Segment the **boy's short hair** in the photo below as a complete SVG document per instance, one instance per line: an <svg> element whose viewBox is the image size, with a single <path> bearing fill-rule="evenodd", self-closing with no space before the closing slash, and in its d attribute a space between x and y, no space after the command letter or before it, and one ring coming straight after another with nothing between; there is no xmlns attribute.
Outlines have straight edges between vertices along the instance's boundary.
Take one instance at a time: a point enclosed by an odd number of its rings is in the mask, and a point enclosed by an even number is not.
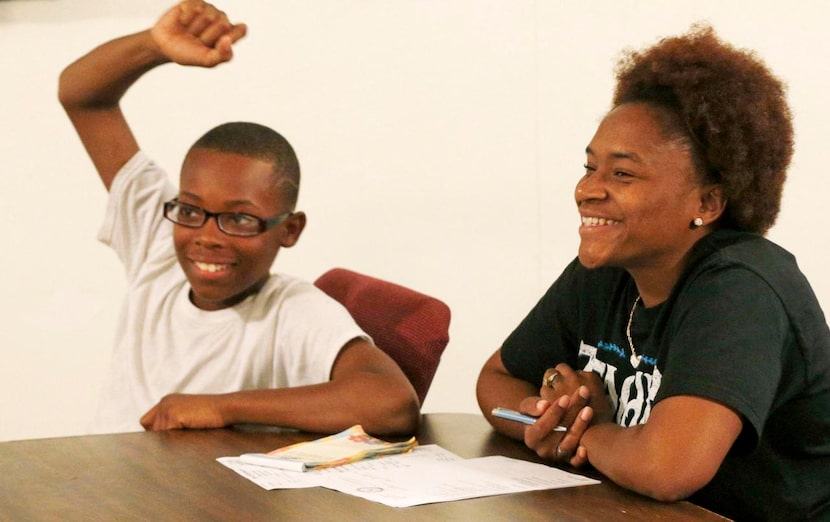
<svg viewBox="0 0 830 522"><path fill-rule="evenodd" d="M298 160L293 148L287 140L277 132L266 126L250 122L229 122L217 126L207 132L192 145L191 150L199 148L237 154L269 162L274 166L275 180L286 202L292 210L297 202L300 180L300 169Z"/></svg>

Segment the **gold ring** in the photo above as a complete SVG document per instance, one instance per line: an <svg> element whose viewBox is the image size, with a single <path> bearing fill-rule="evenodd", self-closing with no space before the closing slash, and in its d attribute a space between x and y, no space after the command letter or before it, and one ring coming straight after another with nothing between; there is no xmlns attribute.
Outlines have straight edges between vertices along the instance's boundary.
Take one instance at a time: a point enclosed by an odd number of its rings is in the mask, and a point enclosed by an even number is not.
<svg viewBox="0 0 830 522"><path fill-rule="evenodd" d="M553 389L557 381L557 380L561 381L561 376L558 371L552 369L548 369L545 373L543 379L543 383L542 381L543 386Z"/></svg>

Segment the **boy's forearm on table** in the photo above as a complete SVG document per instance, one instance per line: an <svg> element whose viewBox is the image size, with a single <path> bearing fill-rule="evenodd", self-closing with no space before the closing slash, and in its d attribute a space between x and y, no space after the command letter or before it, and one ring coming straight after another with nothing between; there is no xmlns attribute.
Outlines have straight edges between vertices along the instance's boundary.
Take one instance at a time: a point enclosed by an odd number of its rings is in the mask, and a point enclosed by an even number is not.
<svg viewBox="0 0 830 522"><path fill-rule="evenodd" d="M391 434L412 433L417 427L419 412L417 397L405 390L401 390L382 376L368 373L358 382L330 382L292 388L252 390L231 393L218 396L219 408L227 424L241 424L246 423L275 425L300 429L306 431L330 433L339 431L360 423L367 432L375 434Z"/></svg>

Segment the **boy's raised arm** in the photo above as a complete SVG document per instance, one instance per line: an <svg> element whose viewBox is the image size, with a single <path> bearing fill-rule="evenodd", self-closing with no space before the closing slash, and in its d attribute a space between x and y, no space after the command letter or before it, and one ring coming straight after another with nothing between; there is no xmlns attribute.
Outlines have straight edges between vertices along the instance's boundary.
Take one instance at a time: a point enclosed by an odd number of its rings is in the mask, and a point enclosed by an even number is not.
<svg viewBox="0 0 830 522"><path fill-rule="evenodd" d="M247 29L244 24L231 24L224 13L201 0L186 0L173 7L163 15L152 29L115 39L96 48L71 64L61 73L59 85L59 98L108 191L116 172L138 151L138 144L120 108L120 100L131 85L147 72L157 66L171 61L184 65L211 67L232 59L232 44L244 36Z"/></svg>

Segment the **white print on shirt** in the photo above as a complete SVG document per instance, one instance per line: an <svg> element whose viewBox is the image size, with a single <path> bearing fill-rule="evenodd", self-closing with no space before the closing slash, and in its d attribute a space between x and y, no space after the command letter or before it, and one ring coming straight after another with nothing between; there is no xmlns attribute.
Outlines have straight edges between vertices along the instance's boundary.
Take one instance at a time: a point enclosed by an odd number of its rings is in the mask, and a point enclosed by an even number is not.
<svg viewBox="0 0 830 522"><path fill-rule="evenodd" d="M618 387L617 382L618 375L625 375L624 371L620 372L618 367L597 358L598 348L587 344L583 340L580 344L579 354L580 362L584 362L582 371L592 371L602 378L607 393L615 412L616 423L622 426L632 426L645 423L648 419L654 399L660 387L662 376L657 366L648 366L653 369L653 373L645 373L638 369L631 375L626 376ZM627 360L621 357L620 364L628 364Z"/></svg>

